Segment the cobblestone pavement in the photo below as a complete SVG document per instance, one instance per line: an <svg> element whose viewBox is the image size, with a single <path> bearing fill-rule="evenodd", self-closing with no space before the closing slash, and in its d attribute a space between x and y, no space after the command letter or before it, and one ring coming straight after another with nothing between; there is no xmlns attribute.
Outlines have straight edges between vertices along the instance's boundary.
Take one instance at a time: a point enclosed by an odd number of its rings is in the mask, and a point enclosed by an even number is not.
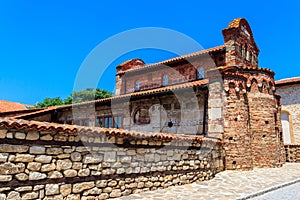
<svg viewBox="0 0 300 200"><path fill-rule="evenodd" d="M241 199L250 199L249 196L250 196L264 190L268 190L273 187L285 184L293 181L300 180L300 163L288 163L280 168L260 168L249 171L224 171L217 174L212 180L196 183L188 184L180 186L174 186L164 189L153 191L149 191L119 198L115 200L180 200L186 199L193 200L218 200ZM273 198L272 200L279 199L277 198ZM300 199L300 197L292 199Z"/></svg>
<svg viewBox="0 0 300 200"><path fill-rule="evenodd" d="M289 186L284 187L270 192L264 194L255 198L251 199L252 200L272 200L276 199L285 200L299 200L300 198L300 183L296 183Z"/></svg>

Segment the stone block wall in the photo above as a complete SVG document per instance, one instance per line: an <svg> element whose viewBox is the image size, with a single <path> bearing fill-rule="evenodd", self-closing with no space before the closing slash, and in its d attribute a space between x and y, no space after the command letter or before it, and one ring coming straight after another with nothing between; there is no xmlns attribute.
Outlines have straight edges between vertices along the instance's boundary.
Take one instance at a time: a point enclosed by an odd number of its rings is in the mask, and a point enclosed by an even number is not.
<svg viewBox="0 0 300 200"><path fill-rule="evenodd" d="M300 144L288 144L290 145L285 145L286 155L286 161L289 162L300 162Z"/></svg>
<svg viewBox="0 0 300 200"><path fill-rule="evenodd" d="M75 129L60 126L55 128L49 123L50 128L40 128L44 125L34 125L29 128L13 123L14 127L8 127L0 126L0 199L99 199L107 199L144 191L167 187L173 185L178 185L211 179L215 173L224 170L223 162L224 156L221 142L209 139L199 139L191 140L186 137L181 138L177 135L174 140L166 139L171 136L160 139L153 137L132 137L130 131L126 133L104 129L95 128L76 133Z"/></svg>
<svg viewBox="0 0 300 200"><path fill-rule="evenodd" d="M290 135L292 142L296 144L300 143L300 98L299 100L300 92L300 84L292 84L294 85L289 85L277 87L277 92L281 97L282 110L283 112L287 112L290 116L290 122L289 120L290 126Z"/></svg>

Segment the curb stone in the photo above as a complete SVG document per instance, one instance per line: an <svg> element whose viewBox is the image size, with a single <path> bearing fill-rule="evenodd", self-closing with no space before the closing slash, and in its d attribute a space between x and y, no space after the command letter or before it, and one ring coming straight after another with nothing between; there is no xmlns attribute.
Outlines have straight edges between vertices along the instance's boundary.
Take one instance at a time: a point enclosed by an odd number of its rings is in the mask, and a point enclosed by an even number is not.
<svg viewBox="0 0 300 200"><path fill-rule="evenodd" d="M269 192L275 191L275 190L289 186L300 182L300 179L296 179L296 180L282 184L271 187L261 191L257 192L254 193L241 198L236 199L238 200L245 200L260 196Z"/></svg>

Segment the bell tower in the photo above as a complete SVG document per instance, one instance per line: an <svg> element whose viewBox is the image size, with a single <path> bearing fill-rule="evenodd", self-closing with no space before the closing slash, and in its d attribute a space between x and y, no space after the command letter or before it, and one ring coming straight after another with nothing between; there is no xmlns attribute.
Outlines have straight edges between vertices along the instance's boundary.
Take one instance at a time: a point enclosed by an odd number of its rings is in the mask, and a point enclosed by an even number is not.
<svg viewBox="0 0 300 200"><path fill-rule="evenodd" d="M224 42L226 49L226 66L253 66L258 67L258 61L259 49L255 43L252 31L247 21L243 18L237 18L230 22L227 28L223 29L222 33L224 38Z"/></svg>

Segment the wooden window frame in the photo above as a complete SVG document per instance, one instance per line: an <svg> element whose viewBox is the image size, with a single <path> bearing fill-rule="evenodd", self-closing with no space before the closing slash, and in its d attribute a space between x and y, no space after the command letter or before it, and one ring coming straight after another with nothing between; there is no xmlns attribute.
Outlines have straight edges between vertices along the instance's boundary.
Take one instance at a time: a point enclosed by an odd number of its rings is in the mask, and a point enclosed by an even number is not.
<svg viewBox="0 0 300 200"><path fill-rule="evenodd" d="M122 128L123 126L123 115L107 115L103 116L97 116L96 120L96 124L94 124L98 127L105 128L117 128L113 126L115 126L115 119L116 117L120 117L120 127L116 127L118 128ZM111 127L105 127L105 119L107 119L108 118L112 118ZM102 125L100 125L100 117L102 120Z"/></svg>

